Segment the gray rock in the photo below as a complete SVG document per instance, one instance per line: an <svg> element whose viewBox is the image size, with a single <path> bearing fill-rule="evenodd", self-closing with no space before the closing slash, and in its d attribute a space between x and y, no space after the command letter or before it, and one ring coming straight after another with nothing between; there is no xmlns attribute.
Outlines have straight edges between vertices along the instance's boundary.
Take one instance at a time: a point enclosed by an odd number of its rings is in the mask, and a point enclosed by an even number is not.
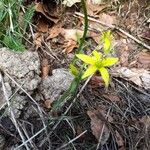
<svg viewBox="0 0 150 150"><path fill-rule="evenodd" d="M19 117L21 113L22 108L23 110L25 103L26 105L27 99L27 97L23 96L21 96L18 94L16 94L11 100L11 110L13 111L15 118L19 118ZM7 115L11 117L10 112L8 112Z"/></svg>
<svg viewBox="0 0 150 150"><path fill-rule="evenodd" d="M40 84L41 79L39 75L40 75L40 61L37 52L34 52L26 51L22 53L20 52L15 52L10 50L6 48L0 48L0 70L6 72L18 83L30 94L32 94L35 89L37 89L39 82ZM21 96L22 91L20 90L17 94L16 93L10 101L11 107L12 108L16 118L18 118L21 112L20 110L23 108L26 102L26 98L25 96ZM5 87L5 88L7 95L8 98L12 96L12 95L18 88L14 82L6 76L6 75L4 72L3 80ZM0 110L5 107L4 106L6 103L7 105L6 100L4 94L4 90L2 87L1 80L0 83ZM5 114L10 116L10 112L9 111ZM5 110L10 110L8 109L7 109Z"/></svg>
<svg viewBox="0 0 150 150"><path fill-rule="evenodd" d="M16 81L20 84L24 86L22 87L28 92L32 92L35 88L36 90L38 83L39 85L40 79L39 75L40 73L40 62L39 57L37 52L34 52L26 51L22 53L20 52L15 52L10 50L6 48L1 48L0 51L0 69L8 73ZM16 86L8 77L4 76L5 83L6 82L7 82L11 83L11 87L16 88Z"/></svg>
<svg viewBox="0 0 150 150"><path fill-rule="evenodd" d="M50 76L44 79L41 83L39 87L39 90L44 97L45 100L49 99L54 100L55 100L60 96L62 92L68 89L70 85L72 80L73 80L73 76L68 72L68 70L61 68L62 69L57 69L53 70L52 75L53 76Z"/></svg>

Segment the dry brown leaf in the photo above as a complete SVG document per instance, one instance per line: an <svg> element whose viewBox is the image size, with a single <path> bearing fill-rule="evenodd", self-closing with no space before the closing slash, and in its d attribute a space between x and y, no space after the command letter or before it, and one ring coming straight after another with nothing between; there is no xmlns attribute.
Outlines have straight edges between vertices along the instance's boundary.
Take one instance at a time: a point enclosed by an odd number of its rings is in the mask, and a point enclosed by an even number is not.
<svg viewBox="0 0 150 150"><path fill-rule="evenodd" d="M83 128L81 126L77 125L76 130L76 135L79 135L83 133ZM85 134L81 136L80 139L80 140L84 140L85 136Z"/></svg>
<svg viewBox="0 0 150 150"><path fill-rule="evenodd" d="M45 21L41 18L38 22L37 26L37 30L40 32L44 32L43 33L48 31L48 23L44 22Z"/></svg>
<svg viewBox="0 0 150 150"><path fill-rule="evenodd" d="M51 107L52 102L53 104L53 100L47 99L49 100L45 100L44 104L47 109L50 109Z"/></svg>
<svg viewBox="0 0 150 150"><path fill-rule="evenodd" d="M57 24L55 25L51 28L49 32L49 37L48 35L47 40L57 37L63 30L59 24Z"/></svg>
<svg viewBox="0 0 150 150"><path fill-rule="evenodd" d="M48 61L49 60L45 58L45 59L42 60L41 68L42 66L41 71L42 77L43 79L47 77L49 74L50 70L50 66Z"/></svg>
<svg viewBox="0 0 150 150"><path fill-rule="evenodd" d="M40 48L42 45L42 36L40 32L37 33L36 32L33 40L33 41L36 47L36 49Z"/></svg>
<svg viewBox="0 0 150 150"><path fill-rule="evenodd" d="M144 116L140 119L140 123L141 121L145 126L146 131L149 127L150 129L150 117L148 116Z"/></svg>
<svg viewBox="0 0 150 150"><path fill-rule="evenodd" d="M62 35L65 39L66 40L70 40L71 39L75 41L76 41L82 37L83 33L83 31L82 30L74 29L63 29L61 33Z"/></svg>
<svg viewBox="0 0 150 150"><path fill-rule="evenodd" d="M102 2L98 3L95 3L91 0L87 0L87 11L88 15L96 17L97 14L101 12L101 11L107 7L107 5L105 4L100 3Z"/></svg>
<svg viewBox="0 0 150 150"><path fill-rule="evenodd" d="M122 67L120 68L116 68L116 70L114 70L115 75L114 73L114 75L122 77L130 81L131 81L137 85L146 89L150 89L150 71L148 71L142 68L140 69L134 68L130 68L130 69L126 67Z"/></svg>
<svg viewBox="0 0 150 150"><path fill-rule="evenodd" d="M121 54L119 58L120 62L119 60L121 66L127 66L128 64L129 54L129 50L127 45L121 50Z"/></svg>
<svg viewBox="0 0 150 150"><path fill-rule="evenodd" d="M134 61L134 67L148 69L150 68L150 52L141 52L135 56L134 59L135 63Z"/></svg>
<svg viewBox="0 0 150 150"><path fill-rule="evenodd" d="M54 22L55 23L57 23L59 19L54 16L54 17L49 15L46 11L46 9L43 4L44 3L39 3L41 2L37 3L36 2L35 9L36 11L41 13L42 14L48 19Z"/></svg>
<svg viewBox="0 0 150 150"><path fill-rule="evenodd" d="M104 117L100 111L98 110L95 110L91 111L87 111L87 113L91 120L91 127L93 135L95 136L98 141L100 140L101 145L104 145L108 139L110 135L110 132L105 123Z"/></svg>
<svg viewBox="0 0 150 150"><path fill-rule="evenodd" d="M91 31L90 33L89 31L89 37L90 37L98 44L100 44L100 34L96 33Z"/></svg>
<svg viewBox="0 0 150 150"><path fill-rule="evenodd" d="M116 94L110 93L106 93L108 94L103 94L102 96L110 101L115 102L121 101L120 100L120 99L118 95L117 96L117 92Z"/></svg>
<svg viewBox="0 0 150 150"><path fill-rule="evenodd" d="M120 38L119 36L119 40L115 40L114 43L116 52L119 58L119 64L124 67L129 65L129 58L130 50L129 45L126 39L124 38Z"/></svg>
<svg viewBox="0 0 150 150"><path fill-rule="evenodd" d="M66 48L62 51L65 53L67 53L67 54L72 52L74 48L77 48L77 42L71 39L69 40L65 43L63 47Z"/></svg>
<svg viewBox="0 0 150 150"><path fill-rule="evenodd" d="M124 141L120 134L118 133L120 132L115 131L116 143L117 141L118 146L118 150L126 150L125 146L124 145Z"/></svg>
<svg viewBox="0 0 150 150"><path fill-rule="evenodd" d="M116 24L116 16L112 14L110 14L102 13L102 15L101 13L99 17L101 21L109 25L110 25Z"/></svg>
<svg viewBox="0 0 150 150"><path fill-rule="evenodd" d="M101 76L93 75L90 81L90 83L92 88L96 88L99 87L104 86L104 82Z"/></svg>
<svg viewBox="0 0 150 150"><path fill-rule="evenodd" d="M81 2L81 0L63 0L63 4L69 7L71 7L75 4Z"/></svg>

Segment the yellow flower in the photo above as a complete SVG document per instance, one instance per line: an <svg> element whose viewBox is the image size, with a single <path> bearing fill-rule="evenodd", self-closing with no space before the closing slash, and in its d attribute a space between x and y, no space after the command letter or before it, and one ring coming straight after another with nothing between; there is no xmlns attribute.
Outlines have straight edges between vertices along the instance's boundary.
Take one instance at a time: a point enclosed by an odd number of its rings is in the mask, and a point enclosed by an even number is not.
<svg viewBox="0 0 150 150"><path fill-rule="evenodd" d="M84 73L82 77L82 79L83 79L93 74L97 71L99 71L105 83L105 86L108 87L109 83L109 73L107 69L104 67L108 67L114 65L118 60L118 58L112 57L103 58L102 55L102 53L100 53L95 50L92 52L92 56L90 56L83 54L76 54L77 57L87 64L89 64L89 66L85 72Z"/></svg>

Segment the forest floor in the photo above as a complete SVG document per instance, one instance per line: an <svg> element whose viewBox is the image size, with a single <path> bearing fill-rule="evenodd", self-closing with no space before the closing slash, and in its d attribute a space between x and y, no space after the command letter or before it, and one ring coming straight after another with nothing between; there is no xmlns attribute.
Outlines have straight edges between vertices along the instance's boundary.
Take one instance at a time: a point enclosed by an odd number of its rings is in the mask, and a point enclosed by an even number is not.
<svg viewBox="0 0 150 150"><path fill-rule="evenodd" d="M42 90L37 86L34 91L23 94L21 96L27 95L26 102L21 109L18 117L12 119L10 115L5 115L8 110L7 107L0 109L1 118L0 121L0 145L0 149L13 150L45 150L49 149L54 150L141 150L150 150L150 57L150 0L131 0L126 1L116 0L109 2L104 2L96 5L87 0L88 26L88 31L83 49L84 53L89 54L96 48L99 51L101 51L101 46L97 47L100 43L100 39L103 32L111 30L113 37L112 39L113 47L112 55L119 58L119 62L109 69L111 80L108 89L105 88L102 78L97 73L86 80L82 81L78 88L78 92L76 97L67 101L56 110L53 111L53 103L58 97L54 95L53 99L47 96L50 89L48 85L53 79L48 80L52 75L54 69L68 69L78 47L78 39L77 35L82 35L84 26L84 15L80 1L69 7L64 5L61 2L44 0L43 1L33 2L35 6L35 12L32 21L33 26L30 26L26 36L27 39L26 46L29 51L35 55L34 52L38 54L40 66L40 70L38 83L42 81ZM61 80L66 80L67 83L63 82L57 84L64 84L61 88L67 84L70 84L70 76L66 76ZM24 2L25 6L31 5L31 0ZM57 94L60 96L64 91ZM20 89L24 93L24 91L17 85Z"/></svg>

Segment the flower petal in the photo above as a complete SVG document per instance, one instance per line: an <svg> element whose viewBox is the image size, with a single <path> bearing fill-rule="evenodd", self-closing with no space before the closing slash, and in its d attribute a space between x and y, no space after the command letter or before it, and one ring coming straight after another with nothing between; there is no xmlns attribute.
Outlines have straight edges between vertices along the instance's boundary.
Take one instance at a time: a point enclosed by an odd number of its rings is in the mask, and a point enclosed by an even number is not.
<svg viewBox="0 0 150 150"><path fill-rule="evenodd" d="M110 66L114 65L117 61L118 62L119 59L114 57L108 57L102 61L102 65L103 67Z"/></svg>
<svg viewBox="0 0 150 150"><path fill-rule="evenodd" d="M84 73L82 77L82 79L83 79L95 73L97 69L95 66L90 66Z"/></svg>
<svg viewBox="0 0 150 150"><path fill-rule="evenodd" d="M107 88L109 84L109 73L107 69L103 67L98 70L100 71L103 81L104 79L105 85Z"/></svg>
<svg viewBox="0 0 150 150"><path fill-rule="evenodd" d="M102 54L95 50L93 50L92 54L94 55L98 62L101 58L102 56Z"/></svg>
<svg viewBox="0 0 150 150"><path fill-rule="evenodd" d="M94 65L95 63L94 59L91 57L84 54L76 54L76 56L84 62L88 64Z"/></svg>

